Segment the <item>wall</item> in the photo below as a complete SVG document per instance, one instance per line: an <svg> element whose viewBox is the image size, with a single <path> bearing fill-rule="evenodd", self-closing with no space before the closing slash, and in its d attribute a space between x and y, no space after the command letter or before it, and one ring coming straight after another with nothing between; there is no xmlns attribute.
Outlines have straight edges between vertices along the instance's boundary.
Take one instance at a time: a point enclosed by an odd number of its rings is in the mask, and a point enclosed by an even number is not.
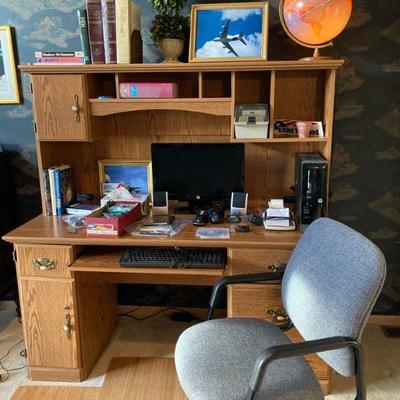
<svg viewBox="0 0 400 400"><path fill-rule="evenodd" d="M334 130L335 134L332 180L331 216L344 222L371 238L383 251L387 259L389 269L387 282L383 293L375 309L377 313L399 313L400 303L400 272L399 241L400 209L399 205L400 189L399 177L400 135L399 73L400 69L400 20L398 0L355 0L352 18L347 28L335 42L335 47L325 52L346 58L347 64L340 72L338 81ZM15 27L19 59L20 63L32 62L34 50L75 50L80 48L75 10L84 5L82 0L9 0L0 2L0 25L11 25ZM39 213L38 187L30 95L28 91L27 76L22 75L22 84L24 95L24 104L17 106L0 106L0 142L11 155L11 165L13 169L16 194L15 206L17 217L13 223L17 224ZM310 54L310 50L301 48L288 39L280 26L277 9L278 1L270 1L271 8L269 38L270 59L291 59ZM144 0L140 0L144 45L144 55L146 62L157 61L159 56L149 37L149 27L152 15L149 4ZM192 295L192 300L196 301L196 295Z"/></svg>

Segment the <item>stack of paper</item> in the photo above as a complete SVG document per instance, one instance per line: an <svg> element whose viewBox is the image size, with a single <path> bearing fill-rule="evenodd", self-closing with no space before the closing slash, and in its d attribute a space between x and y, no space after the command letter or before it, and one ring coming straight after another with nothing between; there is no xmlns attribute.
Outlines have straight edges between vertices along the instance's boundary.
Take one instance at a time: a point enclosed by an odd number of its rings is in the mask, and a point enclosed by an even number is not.
<svg viewBox="0 0 400 400"><path fill-rule="evenodd" d="M267 224L267 225L271 226L284 227L289 227L290 223L290 216L289 209L287 208L268 208L266 212L266 217L265 217Z"/></svg>
<svg viewBox="0 0 400 400"><path fill-rule="evenodd" d="M289 208L285 208L284 205L283 199L271 199L267 206L269 206L263 215L264 219L264 225L265 229L270 230L295 230L295 225L294 220L291 219Z"/></svg>

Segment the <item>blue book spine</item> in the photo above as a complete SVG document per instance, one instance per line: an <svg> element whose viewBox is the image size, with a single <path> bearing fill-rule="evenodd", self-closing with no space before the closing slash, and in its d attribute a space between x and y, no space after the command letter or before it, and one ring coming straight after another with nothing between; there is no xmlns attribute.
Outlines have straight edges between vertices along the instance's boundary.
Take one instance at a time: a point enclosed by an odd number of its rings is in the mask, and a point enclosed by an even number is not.
<svg viewBox="0 0 400 400"><path fill-rule="evenodd" d="M63 214L63 200L61 186L61 172L60 170L56 170L54 174L55 174L55 184L56 200L56 204L57 216L62 216Z"/></svg>

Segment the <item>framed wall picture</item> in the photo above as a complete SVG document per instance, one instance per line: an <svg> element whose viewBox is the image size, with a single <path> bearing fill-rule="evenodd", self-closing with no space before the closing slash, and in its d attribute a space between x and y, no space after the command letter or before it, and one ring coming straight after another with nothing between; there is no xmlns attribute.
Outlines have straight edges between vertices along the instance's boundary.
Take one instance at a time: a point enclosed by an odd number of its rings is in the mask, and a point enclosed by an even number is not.
<svg viewBox="0 0 400 400"><path fill-rule="evenodd" d="M12 39L10 26L0 26L0 104L7 104L20 103L18 85L14 55Z"/></svg>
<svg viewBox="0 0 400 400"><path fill-rule="evenodd" d="M136 193L143 194L152 194L152 170L150 161L124 160L111 160L107 159L98 161L99 168L100 192L102 196L106 194L116 187L120 182L130 186Z"/></svg>
<svg viewBox="0 0 400 400"><path fill-rule="evenodd" d="M222 61L267 60L268 18L268 2L250 2L246 3L202 4L192 5L191 14L191 25L189 55L189 62Z"/></svg>

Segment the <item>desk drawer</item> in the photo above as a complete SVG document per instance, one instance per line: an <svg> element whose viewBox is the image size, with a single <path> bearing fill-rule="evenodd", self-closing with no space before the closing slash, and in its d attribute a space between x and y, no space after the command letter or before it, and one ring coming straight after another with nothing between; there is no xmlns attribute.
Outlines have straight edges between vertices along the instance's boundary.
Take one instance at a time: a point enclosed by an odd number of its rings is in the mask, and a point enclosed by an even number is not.
<svg viewBox="0 0 400 400"><path fill-rule="evenodd" d="M54 277L71 277L70 272L68 268L76 258L77 248L73 246L51 245L17 245L16 248L18 270L21 276Z"/></svg>
<svg viewBox="0 0 400 400"><path fill-rule="evenodd" d="M228 317L250 317L267 320L277 324L276 318L266 310L270 309L283 309L280 292L282 288L277 284L241 284L239 285L233 285L228 288ZM315 354L305 357L313 369L316 375L319 380L328 380L330 377L330 367ZM287 336L294 342L299 342L304 340L296 329L293 328L286 332Z"/></svg>
<svg viewBox="0 0 400 400"><path fill-rule="evenodd" d="M279 250L273 249L269 250L251 249L232 249L230 255L231 255L230 266L230 271L231 275L238 274L266 272L272 271L268 267L269 265L274 264L287 263L291 254L291 250Z"/></svg>

